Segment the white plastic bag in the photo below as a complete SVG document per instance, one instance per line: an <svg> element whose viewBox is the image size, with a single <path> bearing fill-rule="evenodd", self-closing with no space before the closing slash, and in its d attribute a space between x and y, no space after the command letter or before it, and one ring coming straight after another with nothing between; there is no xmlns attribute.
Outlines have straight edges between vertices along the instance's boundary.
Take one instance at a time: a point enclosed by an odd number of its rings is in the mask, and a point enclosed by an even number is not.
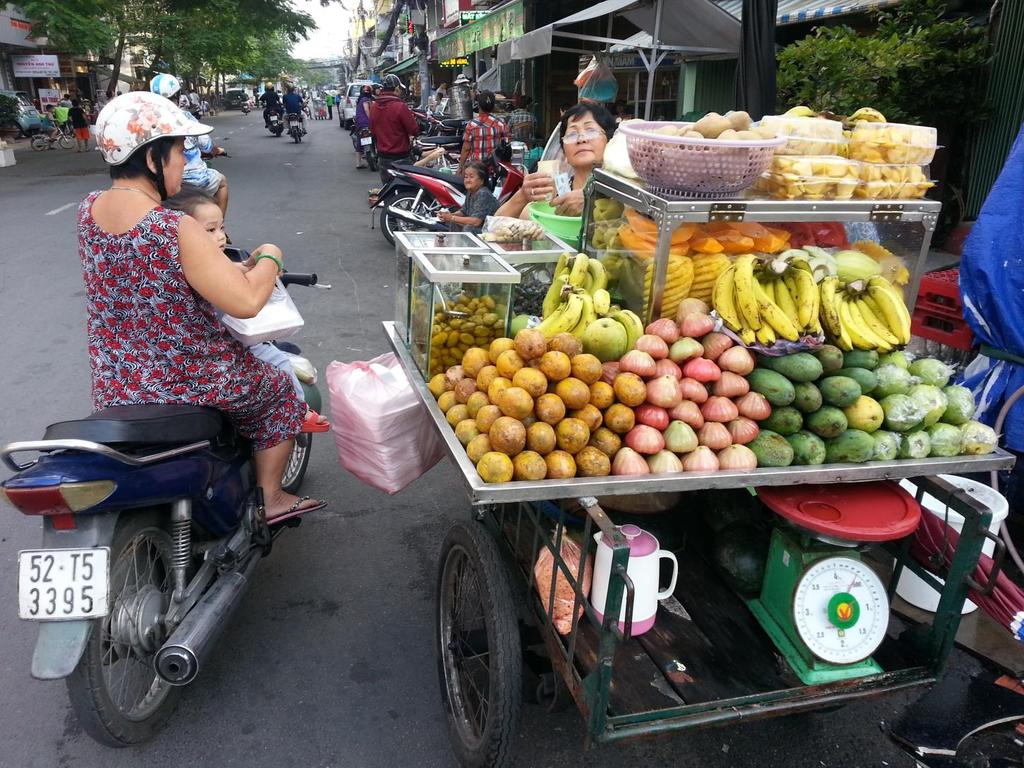
<svg viewBox="0 0 1024 768"><path fill-rule="evenodd" d="M396 493L431 468L444 454L443 443L425 407L418 398L395 356L389 352L367 362L331 362L326 369L332 427L341 466L369 485L390 494Z"/></svg>
<svg viewBox="0 0 1024 768"><path fill-rule="evenodd" d="M255 317L246 319L237 318L226 314L222 315L221 320L233 336L246 346L251 346L262 342L282 339L292 335L303 327L304 321L283 284L279 280L265 305Z"/></svg>

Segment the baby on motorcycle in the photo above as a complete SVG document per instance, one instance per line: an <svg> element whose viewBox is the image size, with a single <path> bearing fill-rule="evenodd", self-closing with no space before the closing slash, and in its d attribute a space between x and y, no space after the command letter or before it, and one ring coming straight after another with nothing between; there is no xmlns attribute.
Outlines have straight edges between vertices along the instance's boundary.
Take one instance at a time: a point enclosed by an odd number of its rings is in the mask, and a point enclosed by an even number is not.
<svg viewBox="0 0 1024 768"><path fill-rule="evenodd" d="M184 185L178 193L164 201L164 207L184 212L197 221L202 229L209 235L220 249L224 250L228 244L223 215L214 198L197 188ZM249 352L288 375L300 400L305 401L304 391L292 365L290 356L270 342L263 342L247 347ZM307 407L302 431L311 432L325 432L330 428L326 418ZM237 263L237 267L244 272L251 268L251 257L245 261Z"/></svg>

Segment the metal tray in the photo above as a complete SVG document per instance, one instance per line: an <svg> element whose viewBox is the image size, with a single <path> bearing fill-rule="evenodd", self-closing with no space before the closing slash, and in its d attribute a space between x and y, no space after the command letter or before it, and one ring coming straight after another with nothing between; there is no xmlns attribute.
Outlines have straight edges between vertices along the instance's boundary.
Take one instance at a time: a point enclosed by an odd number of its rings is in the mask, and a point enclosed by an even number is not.
<svg viewBox="0 0 1024 768"><path fill-rule="evenodd" d="M861 464L833 464L809 467L763 468L750 471L719 471L711 473L688 473L626 477L577 478L569 480L518 481L500 484L488 484L483 482L419 373L407 349L395 330L393 322L383 322L386 336L419 398L423 401L445 443L449 453L464 477L471 503L475 505L566 499L593 496L605 496L806 484L822 484L916 477L1007 469L1013 466L1014 456L1001 449L989 455L869 462Z"/></svg>

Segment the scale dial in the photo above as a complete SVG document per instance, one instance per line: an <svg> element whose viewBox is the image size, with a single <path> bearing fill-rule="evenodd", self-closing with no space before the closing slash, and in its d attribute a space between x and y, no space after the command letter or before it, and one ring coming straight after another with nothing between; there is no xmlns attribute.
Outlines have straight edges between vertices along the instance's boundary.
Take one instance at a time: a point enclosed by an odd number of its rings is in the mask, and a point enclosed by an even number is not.
<svg viewBox="0 0 1024 768"><path fill-rule="evenodd" d="M889 616L889 606L884 586L874 571L860 560L838 556L818 560L806 569L797 584L793 600L793 614L796 631L814 657L833 664L851 664L864 660L880 645L886 634Z"/></svg>

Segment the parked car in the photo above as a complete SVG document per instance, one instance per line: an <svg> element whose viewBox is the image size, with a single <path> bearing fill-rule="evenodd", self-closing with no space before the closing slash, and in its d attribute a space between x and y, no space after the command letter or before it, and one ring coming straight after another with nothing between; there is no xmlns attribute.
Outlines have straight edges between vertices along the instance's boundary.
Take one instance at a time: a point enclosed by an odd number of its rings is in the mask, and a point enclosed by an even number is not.
<svg viewBox="0 0 1024 768"><path fill-rule="evenodd" d="M26 92L22 91L0 90L0 95L11 97L17 100L19 104L18 115L15 120L15 124L21 135L27 136L38 132L41 128L41 121L40 116Z"/></svg>
<svg viewBox="0 0 1024 768"><path fill-rule="evenodd" d="M250 97L250 93L242 89L229 89L225 93L224 102L225 109L241 109L242 105L248 101Z"/></svg>
<svg viewBox="0 0 1024 768"><path fill-rule="evenodd" d="M340 118L343 126L350 129L354 121L356 106L362 86L367 85L375 85L374 81L366 80L355 80L346 85L340 93L342 102L339 108Z"/></svg>

